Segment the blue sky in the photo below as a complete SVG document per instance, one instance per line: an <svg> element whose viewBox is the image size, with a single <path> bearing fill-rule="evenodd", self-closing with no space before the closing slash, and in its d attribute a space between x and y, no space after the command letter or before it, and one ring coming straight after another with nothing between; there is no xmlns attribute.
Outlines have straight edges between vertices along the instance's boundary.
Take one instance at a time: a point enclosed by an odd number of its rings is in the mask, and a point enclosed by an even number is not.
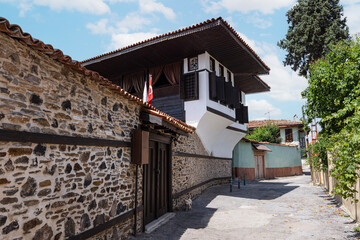
<svg viewBox="0 0 360 240"><path fill-rule="evenodd" d="M301 107L304 102L299 94L308 86L306 80L299 76L288 67L284 67L282 63L285 53L276 46L277 42L285 36L288 27L285 14L296 2L295 0L184 0L180 1L150 0L0 0L0 16L7 18L11 23L20 25L24 31L39 39L60 49L75 60L82 60L161 34L198 23L211 18L222 17L229 23L258 54L271 69L270 74L259 76L272 87L271 93L266 93L247 95L250 119L263 119L267 118L276 119L292 119L295 114L301 118ZM351 34L360 32L360 0L342 0Z"/></svg>

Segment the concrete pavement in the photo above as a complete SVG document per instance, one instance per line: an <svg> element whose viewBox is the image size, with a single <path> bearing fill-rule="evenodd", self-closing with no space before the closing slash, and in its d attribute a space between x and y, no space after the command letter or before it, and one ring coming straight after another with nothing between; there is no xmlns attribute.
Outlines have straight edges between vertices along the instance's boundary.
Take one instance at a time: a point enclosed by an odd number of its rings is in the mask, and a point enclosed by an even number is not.
<svg viewBox="0 0 360 240"><path fill-rule="evenodd" d="M235 182L233 186L233 192L229 193L229 185L216 186L208 189L194 201L192 210L188 212L181 211L176 213L176 216L167 223L150 234L140 234L135 239L204 239L208 240L217 239L319 239L327 240L332 239L360 239L360 235L353 231L355 224L347 214L337 206L335 201L326 194L322 188L311 184L310 175L303 175L270 180L254 181L238 189Z"/></svg>

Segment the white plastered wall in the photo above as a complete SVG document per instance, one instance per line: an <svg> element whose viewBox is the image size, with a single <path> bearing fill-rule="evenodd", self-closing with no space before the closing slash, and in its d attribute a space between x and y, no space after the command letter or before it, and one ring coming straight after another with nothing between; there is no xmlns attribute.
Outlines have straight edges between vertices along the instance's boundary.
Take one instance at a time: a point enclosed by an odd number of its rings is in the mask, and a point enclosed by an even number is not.
<svg viewBox="0 0 360 240"><path fill-rule="evenodd" d="M232 158L232 151L234 147L245 135L245 133L228 129L226 128L229 126L246 131L246 125L237 123L229 119L230 118L235 119L235 110L228 107L217 102L210 100L209 95L209 81L210 59L210 55L206 52L198 55L198 65L199 89L199 99L192 101L186 101L185 105L186 123L197 128L196 131L200 138L205 148L210 155L220 157L225 157ZM208 107L228 116L227 118L214 113L207 110ZM184 73L189 73L188 68L188 59L184 59ZM219 76L219 63L215 58L215 70ZM228 81L227 74L228 69L223 64L226 81ZM245 94L240 94L244 103L245 100ZM231 72L232 84L234 78Z"/></svg>

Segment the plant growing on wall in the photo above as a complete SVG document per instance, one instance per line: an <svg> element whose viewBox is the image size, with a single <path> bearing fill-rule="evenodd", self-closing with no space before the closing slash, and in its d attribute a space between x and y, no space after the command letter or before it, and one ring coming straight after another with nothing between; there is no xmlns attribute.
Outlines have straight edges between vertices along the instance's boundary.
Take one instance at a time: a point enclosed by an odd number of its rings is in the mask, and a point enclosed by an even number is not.
<svg viewBox="0 0 360 240"><path fill-rule="evenodd" d="M318 141L314 143L309 145L308 149L309 153L308 162L313 164L314 169L319 171L320 170L326 171L328 168L328 161L327 152L328 142L328 138L320 135L318 138Z"/></svg>
<svg viewBox="0 0 360 240"><path fill-rule="evenodd" d="M323 136L327 138L325 144L332 155L331 160L332 165L331 174L337 181L334 192L345 198L353 198L356 191L354 187L359 176L360 150L360 134L359 130L360 126L360 41L357 36L352 40L343 41L332 47L330 52L324 58L317 61L311 65L310 70L309 87L302 93L306 101L305 108L305 112L310 120L317 118L321 118L320 122ZM323 144L319 142L319 147Z"/></svg>
<svg viewBox="0 0 360 240"><path fill-rule="evenodd" d="M252 133L248 133L246 136L246 138L254 140L261 142L280 143L281 141L280 135L280 131L278 126L274 124L268 124L268 125L260 127L254 129Z"/></svg>
<svg viewBox="0 0 360 240"><path fill-rule="evenodd" d="M298 0L296 5L286 13L288 20L289 28L285 38L278 42L279 47L287 51L286 57L284 61L284 65L289 65L294 71L298 71L300 75L308 77L309 63L325 55L329 50L330 44L336 44L339 40L348 39L349 37L348 28L346 25L346 18L343 18L343 7L339 4L339 0Z"/></svg>

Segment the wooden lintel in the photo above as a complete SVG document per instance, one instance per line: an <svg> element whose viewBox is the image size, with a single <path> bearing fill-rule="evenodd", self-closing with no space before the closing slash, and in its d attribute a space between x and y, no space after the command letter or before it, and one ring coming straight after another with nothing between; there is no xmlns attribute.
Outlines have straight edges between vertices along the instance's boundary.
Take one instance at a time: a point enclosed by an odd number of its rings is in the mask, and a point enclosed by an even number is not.
<svg viewBox="0 0 360 240"><path fill-rule="evenodd" d="M115 140L95 138L67 136L54 134L35 133L23 131L8 130L0 129L0 141L11 142L25 142L38 143L59 144L70 145L93 146L98 146L121 147L131 147L131 142Z"/></svg>
<svg viewBox="0 0 360 240"><path fill-rule="evenodd" d="M77 235L67 238L67 240L84 240L89 238L99 233L116 225L129 219L133 217L135 213L135 209L132 209L128 211L120 215L119 215L108 221L103 224L97 226L83 232ZM142 205L137 207L137 212L139 212L143 210L143 206Z"/></svg>
<svg viewBox="0 0 360 240"><path fill-rule="evenodd" d="M145 112L141 112L140 117L141 120L146 124L152 124L157 128L166 129L178 134L183 135L187 135L187 132L184 131L163 120L161 117L155 116L151 114Z"/></svg>

